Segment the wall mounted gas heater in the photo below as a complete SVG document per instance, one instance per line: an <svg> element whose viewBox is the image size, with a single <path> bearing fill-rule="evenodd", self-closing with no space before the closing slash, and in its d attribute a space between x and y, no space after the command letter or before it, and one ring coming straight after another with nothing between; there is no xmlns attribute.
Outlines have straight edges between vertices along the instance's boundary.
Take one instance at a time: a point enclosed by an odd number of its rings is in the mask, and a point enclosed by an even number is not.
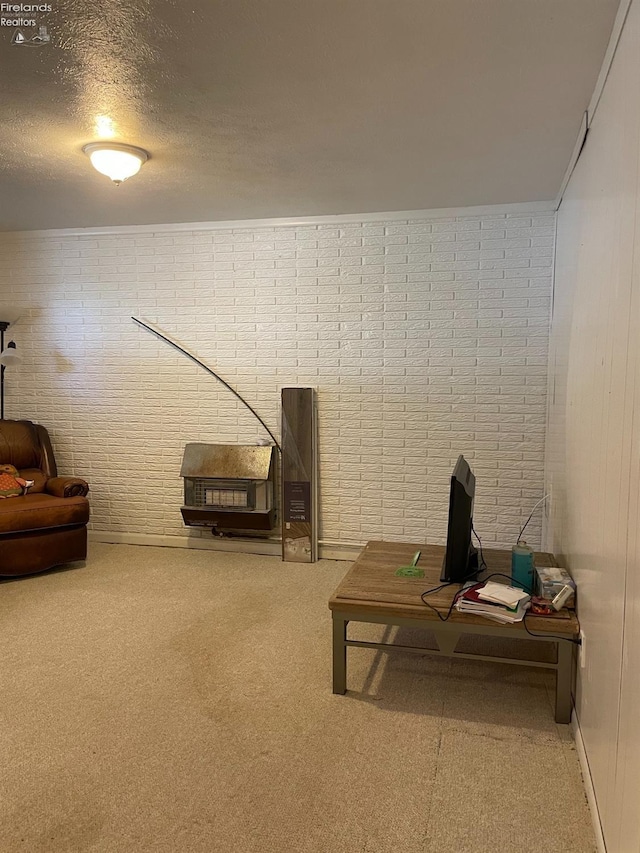
<svg viewBox="0 0 640 853"><path fill-rule="evenodd" d="M190 443L185 446L180 475L184 478L184 506L180 509L186 526L209 527L214 532L258 532L270 534L276 526L275 493L275 480L276 476L275 449L271 446L247 446L198 443Z"/></svg>

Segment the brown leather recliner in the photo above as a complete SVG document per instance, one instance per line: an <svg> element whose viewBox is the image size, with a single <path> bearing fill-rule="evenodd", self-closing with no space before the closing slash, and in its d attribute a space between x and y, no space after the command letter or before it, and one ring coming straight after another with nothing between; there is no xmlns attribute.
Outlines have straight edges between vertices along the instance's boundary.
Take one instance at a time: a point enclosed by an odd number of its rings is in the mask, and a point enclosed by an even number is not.
<svg viewBox="0 0 640 853"><path fill-rule="evenodd" d="M87 523L89 519L88 484L78 477L57 477L57 469L49 436L45 428L30 421L0 420L0 465L10 464L17 468L21 477L35 482L26 495L0 499L0 576L15 576L43 571L64 563L85 560L87 552Z"/></svg>

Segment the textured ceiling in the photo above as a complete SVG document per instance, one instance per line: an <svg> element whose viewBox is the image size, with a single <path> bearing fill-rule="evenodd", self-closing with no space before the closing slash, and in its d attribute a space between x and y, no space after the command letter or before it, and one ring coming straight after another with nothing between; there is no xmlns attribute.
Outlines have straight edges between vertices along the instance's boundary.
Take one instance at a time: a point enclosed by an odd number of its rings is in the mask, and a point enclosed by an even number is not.
<svg viewBox="0 0 640 853"><path fill-rule="evenodd" d="M0 160L0 230L236 219L430 208L554 199L559 188L607 46L618 0L195 0L65 0L52 2L52 12L36 16L52 35L49 45L11 45L12 29L0 26ZM145 147L152 155L140 174L118 188L93 170L81 147L111 132L114 139Z"/></svg>

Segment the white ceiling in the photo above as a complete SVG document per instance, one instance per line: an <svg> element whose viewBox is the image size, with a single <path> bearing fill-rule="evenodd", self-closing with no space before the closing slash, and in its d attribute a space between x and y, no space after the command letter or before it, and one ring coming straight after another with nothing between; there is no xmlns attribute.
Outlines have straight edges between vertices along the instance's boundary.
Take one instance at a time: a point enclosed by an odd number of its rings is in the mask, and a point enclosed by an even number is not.
<svg viewBox="0 0 640 853"><path fill-rule="evenodd" d="M38 16L52 34L51 43L40 47L10 44L11 28L0 28L1 121L0 230L238 219L418 209L546 200L556 197L603 59L619 0L193 0L54 0L52 13ZM98 115L112 120L117 140L145 147L152 155L140 174L119 188L93 170L81 147L103 136L95 129Z"/></svg>

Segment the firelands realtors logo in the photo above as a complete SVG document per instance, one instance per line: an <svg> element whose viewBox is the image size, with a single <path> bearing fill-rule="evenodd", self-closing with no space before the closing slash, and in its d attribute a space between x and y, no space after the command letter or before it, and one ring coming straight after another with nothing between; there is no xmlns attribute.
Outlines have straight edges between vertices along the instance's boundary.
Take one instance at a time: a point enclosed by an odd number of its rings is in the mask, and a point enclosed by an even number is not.
<svg viewBox="0 0 640 853"><path fill-rule="evenodd" d="M41 25L33 15L52 12L52 6L48 3L35 4L23 3L16 4L1 2L0 7L0 27L12 27L13 31L11 40L12 44L19 45L37 46L49 43L50 37L46 26Z"/></svg>

